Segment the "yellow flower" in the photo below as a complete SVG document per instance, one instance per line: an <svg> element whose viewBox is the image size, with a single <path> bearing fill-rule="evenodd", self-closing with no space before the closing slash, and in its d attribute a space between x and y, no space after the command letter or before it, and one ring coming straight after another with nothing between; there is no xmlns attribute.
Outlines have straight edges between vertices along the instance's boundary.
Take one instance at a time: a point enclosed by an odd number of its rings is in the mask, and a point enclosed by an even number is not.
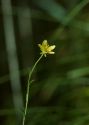
<svg viewBox="0 0 89 125"><path fill-rule="evenodd" d="M40 44L37 45L40 47L41 53L42 54L46 57L46 54L52 54L56 53L52 51L56 46L55 45L49 46L48 42L46 41L48 40L44 40L42 43L42 45Z"/></svg>

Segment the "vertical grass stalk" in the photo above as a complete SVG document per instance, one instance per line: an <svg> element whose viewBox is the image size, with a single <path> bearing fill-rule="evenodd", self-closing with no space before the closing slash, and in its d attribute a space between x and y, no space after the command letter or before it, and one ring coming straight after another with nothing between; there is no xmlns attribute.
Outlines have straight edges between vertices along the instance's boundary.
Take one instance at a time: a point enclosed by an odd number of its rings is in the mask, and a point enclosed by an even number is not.
<svg viewBox="0 0 89 125"><path fill-rule="evenodd" d="M25 107L22 121L22 125L25 125L25 121L27 112L28 104L29 94L29 90L31 82L31 77L34 70L36 66L43 56L43 54L41 54L41 55L35 63L33 67L29 73L28 81L27 86L26 99Z"/></svg>

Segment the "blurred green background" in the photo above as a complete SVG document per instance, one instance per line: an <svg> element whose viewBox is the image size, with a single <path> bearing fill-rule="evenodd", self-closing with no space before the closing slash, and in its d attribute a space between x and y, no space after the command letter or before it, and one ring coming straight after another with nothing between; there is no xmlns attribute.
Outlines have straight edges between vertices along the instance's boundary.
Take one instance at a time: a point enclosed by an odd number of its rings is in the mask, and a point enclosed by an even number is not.
<svg viewBox="0 0 89 125"><path fill-rule="evenodd" d="M40 57L40 51L37 44L42 43L43 39L47 39L50 45L56 44L55 55L50 55L46 57L42 58L35 71L32 77L34 81L30 87L30 93L28 109L26 120L26 125L89 125L89 0L0 0L0 125L22 125L22 117L24 109L25 101L25 97L27 84L28 74L36 60Z"/></svg>

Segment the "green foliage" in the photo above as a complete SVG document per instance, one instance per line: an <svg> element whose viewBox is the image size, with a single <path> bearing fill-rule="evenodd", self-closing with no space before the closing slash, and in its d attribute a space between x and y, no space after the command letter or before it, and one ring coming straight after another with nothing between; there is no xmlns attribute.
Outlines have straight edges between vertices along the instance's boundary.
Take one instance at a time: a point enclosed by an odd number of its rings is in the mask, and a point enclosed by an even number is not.
<svg viewBox="0 0 89 125"><path fill-rule="evenodd" d="M26 125L85 125L89 125L89 6L89 0L43 0L34 0L26 1L22 0L17 1L13 0L12 3L7 2L6 4L1 0L0 13L1 13L0 28L1 26L0 33L1 33L0 40L0 93L0 124L5 125L17 125L22 123L23 106L23 102L25 102L25 98L27 83L28 75L27 75L32 66L39 56L40 52L37 44L42 42L46 38L52 45L56 45L55 51L55 55L42 58L37 68L32 77L33 81L30 88L30 94L27 114ZM9 7L6 9L10 11L7 12L2 4ZM6 43L7 39L11 41L9 45ZM9 57L8 56L8 50L10 50ZM15 42L12 46L13 40ZM21 103L21 96L23 96ZM13 46L16 47L13 50ZM20 91L21 87L23 91ZM15 85L14 87L11 85Z"/></svg>

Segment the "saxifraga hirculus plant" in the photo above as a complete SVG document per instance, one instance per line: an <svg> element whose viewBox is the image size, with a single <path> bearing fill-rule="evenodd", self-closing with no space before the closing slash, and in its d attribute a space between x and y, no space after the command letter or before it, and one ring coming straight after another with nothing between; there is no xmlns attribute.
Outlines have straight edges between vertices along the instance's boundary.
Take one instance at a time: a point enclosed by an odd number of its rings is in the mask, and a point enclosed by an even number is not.
<svg viewBox="0 0 89 125"><path fill-rule="evenodd" d="M27 85L26 98L25 107L22 120L22 125L25 125L25 121L27 112L28 105L29 93L29 89L31 82L31 78L32 74L35 69L35 68L40 60L41 60L41 59L44 55L45 57L49 54L53 54L56 52L53 52L53 51L56 46L54 45L50 46L47 41L48 40L45 40L41 43L43 44L38 44L39 47L41 51L40 55L41 54L40 56L33 66L30 72L29 71L29 75Z"/></svg>

